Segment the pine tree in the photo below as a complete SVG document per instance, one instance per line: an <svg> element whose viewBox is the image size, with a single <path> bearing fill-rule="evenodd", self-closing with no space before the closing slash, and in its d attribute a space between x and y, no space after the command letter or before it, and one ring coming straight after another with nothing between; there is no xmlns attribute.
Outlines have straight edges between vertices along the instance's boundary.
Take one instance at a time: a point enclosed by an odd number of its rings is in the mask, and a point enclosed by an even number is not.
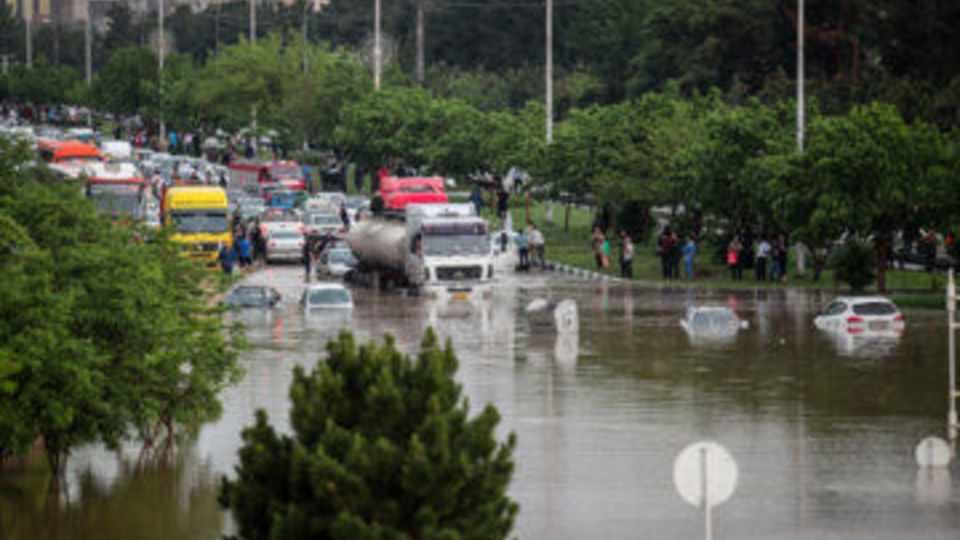
<svg viewBox="0 0 960 540"><path fill-rule="evenodd" d="M328 358L308 374L298 366L291 387L293 436L277 435L263 411L258 411L255 425L244 431L235 480L224 479L221 502L232 510L242 539L384 538L481 539L503 538L510 532L518 506L505 495L513 470L514 435L499 443L493 434L500 416L492 404L470 419L469 406L454 378L458 363L450 342L441 348L433 331L428 329L415 360L398 351L390 335L382 347L372 342L357 348L352 334L345 332L327 345Z"/></svg>

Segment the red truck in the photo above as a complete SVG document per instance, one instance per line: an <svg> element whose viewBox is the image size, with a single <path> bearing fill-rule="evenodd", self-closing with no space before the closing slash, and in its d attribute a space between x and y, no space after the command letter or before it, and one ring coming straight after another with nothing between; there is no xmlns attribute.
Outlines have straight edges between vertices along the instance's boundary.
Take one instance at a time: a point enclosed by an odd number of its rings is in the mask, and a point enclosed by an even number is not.
<svg viewBox="0 0 960 540"><path fill-rule="evenodd" d="M278 184L290 190L307 190L306 178L300 165L294 161L282 161L278 162L258 163L248 163L242 162L234 163L229 166L229 188L242 190L248 193L262 195L263 186L269 184Z"/></svg>
<svg viewBox="0 0 960 540"><path fill-rule="evenodd" d="M380 180L379 196L383 201L385 210L394 211L403 211L408 204L423 203L444 203L448 202L442 177L400 177L382 176Z"/></svg>

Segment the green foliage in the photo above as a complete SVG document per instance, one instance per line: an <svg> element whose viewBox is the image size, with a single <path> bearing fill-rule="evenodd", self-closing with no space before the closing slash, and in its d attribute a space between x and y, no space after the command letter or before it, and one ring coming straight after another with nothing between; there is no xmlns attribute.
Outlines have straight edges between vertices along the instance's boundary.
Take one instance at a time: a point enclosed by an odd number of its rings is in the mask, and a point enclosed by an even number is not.
<svg viewBox="0 0 960 540"><path fill-rule="evenodd" d="M70 449L81 443L99 440L112 445L135 432L151 443L160 427L166 427L169 441L177 423L193 424L217 414L219 389L238 376L237 351L243 343L237 329L225 329L218 312L207 307L201 284L208 279L202 269L178 255L172 244L148 231L113 224L97 213L75 184L48 177L41 169L16 170L13 165L24 160L24 152L0 138L0 214L15 233L5 236L0 254L0 372L0 455L21 454L38 436L43 439L53 471L60 473Z"/></svg>
<svg viewBox="0 0 960 540"><path fill-rule="evenodd" d="M516 440L513 435L500 444L493 435L500 416L491 404L473 418L454 378L458 363L450 344L441 348L433 331L428 331L414 360L400 353L389 336L384 347L371 342L358 348L349 332L327 344L328 358L308 374L297 366L291 387L293 436L278 436L262 411L258 411L255 425L244 430L236 481L225 480L221 500L234 514L241 538L344 538L506 538L518 507L505 494L513 469L511 454Z"/></svg>
<svg viewBox="0 0 960 540"><path fill-rule="evenodd" d="M874 267L874 251L870 245L856 240L850 240L834 252L831 256L829 264L834 271L834 278L838 281L848 284L853 292L861 292L876 279Z"/></svg>

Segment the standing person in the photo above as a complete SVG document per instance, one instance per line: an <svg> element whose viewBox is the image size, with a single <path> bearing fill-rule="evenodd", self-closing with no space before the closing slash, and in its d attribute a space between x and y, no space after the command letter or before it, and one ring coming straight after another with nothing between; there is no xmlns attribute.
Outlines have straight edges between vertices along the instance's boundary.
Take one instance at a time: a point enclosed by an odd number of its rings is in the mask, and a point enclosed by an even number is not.
<svg viewBox="0 0 960 540"><path fill-rule="evenodd" d="M514 239L517 246L519 254L519 270L529 270L529 241L525 231L522 227Z"/></svg>
<svg viewBox="0 0 960 540"><path fill-rule="evenodd" d="M606 240L599 226L594 226L594 232L591 238L592 249L594 254L597 267L599 269L604 267L604 263L603 246Z"/></svg>
<svg viewBox="0 0 960 540"><path fill-rule="evenodd" d="M475 186L471 193L469 200L474 206L477 215L480 215L482 208L484 204L482 193L479 186Z"/></svg>
<svg viewBox="0 0 960 540"><path fill-rule="evenodd" d="M656 252L661 257L662 277L664 279L670 279L671 275L670 273L669 252L669 241L670 233L669 228L665 228L659 237Z"/></svg>
<svg viewBox="0 0 960 540"><path fill-rule="evenodd" d="M771 244L770 263L770 267L769 276L771 281L777 281L779 278L781 273L780 264L780 252L779 243L775 242Z"/></svg>
<svg viewBox="0 0 960 540"><path fill-rule="evenodd" d="M741 243L739 234L735 234L728 246L727 253L727 264L731 271L731 278L734 280L742 280L742 267L740 258L743 247Z"/></svg>
<svg viewBox="0 0 960 540"><path fill-rule="evenodd" d="M231 275L237 259L236 252L233 247L225 244L222 244L218 254L217 260L220 265L222 270L225 275Z"/></svg>
<svg viewBox="0 0 960 540"><path fill-rule="evenodd" d="M610 259L612 254L611 246L609 241L605 236L602 247L603 253L603 267L605 268L609 267L610 263Z"/></svg>
<svg viewBox="0 0 960 540"><path fill-rule="evenodd" d="M350 226L350 219L346 208L345 203L341 203L339 212L339 216L343 225L346 230L349 230Z"/></svg>
<svg viewBox="0 0 960 540"><path fill-rule="evenodd" d="M311 238L307 237L303 243L302 250L302 262L305 273L305 282L310 282L311 278L311 270L313 255L313 250L314 244Z"/></svg>
<svg viewBox="0 0 960 540"><path fill-rule="evenodd" d="M237 241L237 245L239 253L239 259L241 268L246 268L252 264L252 248L250 240L247 238L246 234L242 234Z"/></svg>
<svg viewBox="0 0 960 540"><path fill-rule="evenodd" d="M177 130L171 129L169 136L169 144L170 152L174 152L176 149L178 141Z"/></svg>
<svg viewBox="0 0 960 540"><path fill-rule="evenodd" d="M504 220L508 211L509 193L501 188L498 195L497 206L497 215L499 219Z"/></svg>
<svg viewBox="0 0 960 540"><path fill-rule="evenodd" d="M621 278L632 279L632 265L635 249L632 241L626 230L621 230Z"/></svg>
<svg viewBox="0 0 960 540"><path fill-rule="evenodd" d="M771 247L765 237L761 237L760 241L757 247L755 263L756 267L756 279L759 281L765 281L767 276L767 260L771 251Z"/></svg>
<svg viewBox="0 0 960 540"><path fill-rule="evenodd" d="M529 235L529 241L535 255L535 261L541 270L545 268L545 260L544 256L545 248L545 243L544 236L535 225L531 225L531 231Z"/></svg>
<svg viewBox="0 0 960 540"><path fill-rule="evenodd" d="M263 235L259 223L255 223L250 234L253 250L253 258L257 263L261 262L265 253L265 244L263 241Z"/></svg>
<svg viewBox="0 0 960 540"><path fill-rule="evenodd" d="M779 233L777 243L779 252L778 255L778 264L780 273L779 280L784 283L788 281L788 249L787 240L785 234Z"/></svg>
<svg viewBox="0 0 960 540"><path fill-rule="evenodd" d="M678 234L674 230L671 234L668 241L668 245L670 274L670 279L679 279L679 265L681 257L681 250L682 248Z"/></svg>
<svg viewBox="0 0 960 540"><path fill-rule="evenodd" d="M682 250L683 258L685 265L685 274L687 280L694 280L694 261L697 249L693 237L688 235L686 238L686 242Z"/></svg>

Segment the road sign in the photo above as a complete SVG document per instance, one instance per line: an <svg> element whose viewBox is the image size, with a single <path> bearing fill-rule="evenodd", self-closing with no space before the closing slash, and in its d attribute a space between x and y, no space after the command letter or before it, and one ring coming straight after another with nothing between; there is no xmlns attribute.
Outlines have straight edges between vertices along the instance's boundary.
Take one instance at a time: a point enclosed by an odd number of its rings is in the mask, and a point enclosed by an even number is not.
<svg viewBox="0 0 960 540"><path fill-rule="evenodd" d="M732 455L721 445L712 441L701 441L689 445L680 452L675 460L673 472L675 487L682 498L691 505L704 509L705 525L705 539L712 540L712 508L728 500L734 492L738 476L738 470Z"/></svg>
<svg viewBox="0 0 960 540"><path fill-rule="evenodd" d="M738 470L734 458L722 445L712 441L700 441L687 446L679 453L674 463L673 476L676 489L682 498L691 505L701 508L717 506L731 497L737 484Z"/></svg>
<svg viewBox="0 0 960 540"><path fill-rule="evenodd" d="M951 449L947 442L938 437L931 436L924 439L919 442L915 450L915 455L918 465L923 468L940 468L947 467L951 459Z"/></svg>

